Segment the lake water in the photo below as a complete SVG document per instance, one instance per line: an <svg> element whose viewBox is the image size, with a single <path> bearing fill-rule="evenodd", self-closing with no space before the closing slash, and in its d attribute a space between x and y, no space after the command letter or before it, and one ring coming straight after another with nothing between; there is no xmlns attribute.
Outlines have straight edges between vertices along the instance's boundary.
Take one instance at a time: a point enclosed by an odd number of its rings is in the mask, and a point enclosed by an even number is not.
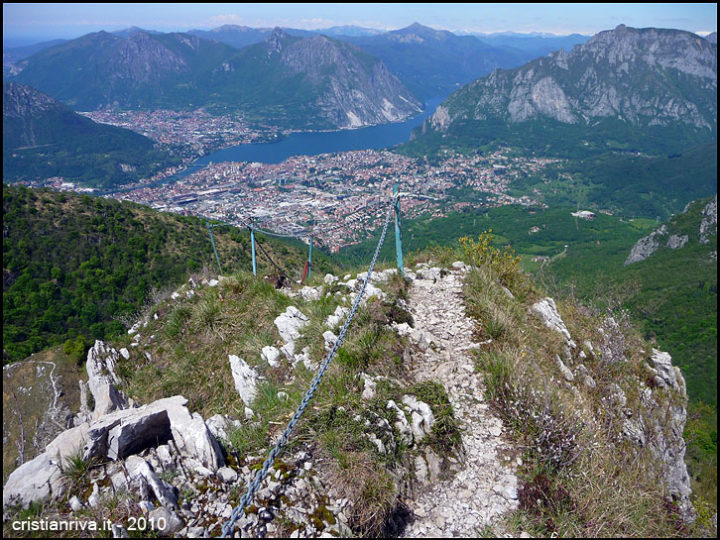
<svg viewBox="0 0 720 540"><path fill-rule="evenodd" d="M425 110L419 115L407 121L357 129L322 132L300 132L291 134L281 141L270 143L258 143L244 144L217 151L198 159L189 168L171 178L175 180L184 177L213 163L236 161L272 163L280 163L290 157L298 155L311 155L368 149L382 149L400 144L409 140L411 132L414 128L422 124L425 118L432 114L445 97L427 100Z"/></svg>

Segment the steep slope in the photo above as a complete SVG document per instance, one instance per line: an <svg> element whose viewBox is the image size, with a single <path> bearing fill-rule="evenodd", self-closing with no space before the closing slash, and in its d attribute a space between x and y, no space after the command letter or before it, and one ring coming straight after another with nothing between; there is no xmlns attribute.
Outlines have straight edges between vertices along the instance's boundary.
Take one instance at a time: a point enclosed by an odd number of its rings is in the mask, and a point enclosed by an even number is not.
<svg viewBox="0 0 720 540"><path fill-rule="evenodd" d="M229 110L245 112L250 121L300 129L357 127L401 120L419 112L422 106L382 62L351 45L322 36L299 38L275 28L264 41L241 50L219 42L181 33L153 34L143 31L132 31L126 38L100 31L42 51L21 62L23 68L15 80L31 85L77 109L84 110L100 108L157 108L184 109L202 107L221 114Z"/></svg>
<svg viewBox="0 0 720 540"><path fill-rule="evenodd" d="M78 110L88 110L107 107L190 107L198 104L199 97L195 83L236 50L228 46L185 34L151 34L138 30L125 38L104 32L93 33L37 53L21 63L22 70L15 80L33 86Z"/></svg>
<svg viewBox="0 0 720 540"><path fill-rule="evenodd" d="M416 23L405 28L373 36L346 38L366 52L382 59L391 71L396 74L410 90L423 99L446 95L460 86L489 73L497 68L508 68L519 65L528 58L511 50L493 47L472 36L458 36L448 31L436 30Z"/></svg>
<svg viewBox="0 0 720 540"><path fill-rule="evenodd" d="M118 536L131 518L147 513L167 535L206 536L229 524L232 511L309 386L361 281L369 280L372 292L360 306L351 328L286 447L273 464L254 498L229 529L245 537L388 536L455 536L551 534L568 536L630 533L646 536L667 536L690 524L687 481L683 462L684 382L666 354L652 350L619 321L580 313L573 307L544 298L516 272L504 273L505 289L487 252L470 249L471 265L458 261L445 268L424 261L406 269L406 281L393 269L315 281L316 301L306 299L296 290L278 291L243 271L211 285L186 285L181 294L148 307L134 332L110 344L98 341L87 354L86 369L95 409L84 406L74 418L74 427L61 433L44 451L11 474L3 490L6 532L33 501L37 517L111 515Z"/></svg>
<svg viewBox="0 0 720 540"><path fill-rule="evenodd" d="M304 38L293 37L276 27L265 42L245 48L212 76L208 86L242 104L249 114L263 117L275 122L293 127L309 126L315 128L354 127L402 120L420 111L421 105L381 61L362 52L354 46L323 36Z"/></svg>
<svg viewBox="0 0 720 540"><path fill-rule="evenodd" d="M660 345L671 353L687 378L689 396L695 402L700 401L715 406L717 401L717 197L690 203L684 212L674 216L654 232L638 241L630 251L624 263L625 268L615 276L615 281L639 283L638 291L626 302L644 322L643 326L649 334L655 335Z"/></svg>
<svg viewBox="0 0 720 540"><path fill-rule="evenodd" d="M715 138L717 129L717 47L708 41L688 32L658 29L633 29L622 25L611 31L601 32L568 53L562 50L513 70L497 71L462 88L442 104L423 128L426 133L437 133L450 139L501 140L527 146L537 145L541 139L565 139L568 149L597 143L599 148L662 149L676 148Z"/></svg>
<svg viewBox="0 0 720 540"><path fill-rule="evenodd" d="M99 124L77 114L64 105L30 87L11 82L3 84L3 179L8 181L44 179L57 176L92 187L102 187L130 182L176 162L168 153L155 149L153 141L145 137L125 129Z"/></svg>
<svg viewBox="0 0 720 540"><path fill-rule="evenodd" d="M58 39L25 46L3 48L3 76L13 76L20 72L21 68L18 66L19 62L32 55L45 49L61 44L68 40Z"/></svg>
<svg viewBox="0 0 720 540"><path fill-rule="evenodd" d="M18 360L44 348L81 335L88 340L114 336L124 331L121 321L130 317L155 295L163 296L187 278L187 274L216 266L205 223L199 219L160 213L135 204L50 191L4 186L3 191L3 362ZM224 268L250 268L249 233L224 227L215 233L220 258ZM271 240L264 244L271 257L293 268L302 268L306 254L295 247ZM262 254L257 254L261 272L275 273ZM318 254L318 271L325 266L322 255Z"/></svg>

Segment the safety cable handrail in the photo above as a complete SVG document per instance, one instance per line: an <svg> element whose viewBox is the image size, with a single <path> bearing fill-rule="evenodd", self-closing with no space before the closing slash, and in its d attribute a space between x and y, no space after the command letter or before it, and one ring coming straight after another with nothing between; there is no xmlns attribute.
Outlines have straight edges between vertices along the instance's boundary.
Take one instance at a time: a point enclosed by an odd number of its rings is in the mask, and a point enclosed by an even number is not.
<svg viewBox="0 0 720 540"><path fill-rule="evenodd" d="M228 537L234 529L235 524L244 510L251 502L261 483L267 475L269 470L287 442L291 433L299 421L323 378L347 331L358 309L362 298L375 266L382 245L385 239L390 219L394 212L398 197L394 196L388 210L383 227L382 233L374 253L367 275L346 319L344 324L336 340L302 400L295 413L286 427L277 443L270 451L268 456L264 462L262 469L258 471L253 480L249 484L246 492L241 499L238 505L232 512L230 517L222 529L223 537Z"/></svg>

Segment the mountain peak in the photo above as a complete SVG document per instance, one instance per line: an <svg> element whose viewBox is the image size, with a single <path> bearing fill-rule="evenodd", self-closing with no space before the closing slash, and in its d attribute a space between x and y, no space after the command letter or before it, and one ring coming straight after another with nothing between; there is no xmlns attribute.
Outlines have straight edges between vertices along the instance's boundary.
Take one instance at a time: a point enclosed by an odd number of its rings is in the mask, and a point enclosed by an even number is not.
<svg viewBox="0 0 720 540"><path fill-rule="evenodd" d="M430 27L421 24L416 22L409 26L395 31L397 33L406 34L410 33L418 35L422 37L431 37L436 39L451 33L446 31L436 30Z"/></svg>
<svg viewBox="0 0 720 540"><path fill-rule="evenodd" d="M266 41L269 47L271 52L280 52L283 47L283 41L287 39L290 36L280 27L275 27L267 38Z"/></svg>
<svg viewBox="0 0 720 540"><path fill-rule="evenodd" d="M471 119L481 122L494 118L513 123L550 120L566 124L591 126L601 122L619 122L630 131L650 129L694 129L704 137L712 136L717 127L717 48L693 33L680 30L649 28L634 28L620 25L614 29L598 33L585 43L574 47L571 52L540 58L513 70L500 71L472 83L449 98L437 111L429 122L438 129L445 131L454 119ZM594 128L589 137L601 132ZM669 86L668 80L678 82Z"/></svg>
<svg viewBox="0 0 720 540"><path fill-rule="evenodd" d="M14 82L3 82L3 118L21 118L35 114L41 111L47 111L56 108L62 108L63 106L49 96L29 86Z"/></svg>
<svg viewBox="0 0 720 540"><path fill-rule="evenodd" d="M412 31L421 30L432 30L432 29L417 22L415 22L405 28L407 29L405 30L414 30Z"/></svg>

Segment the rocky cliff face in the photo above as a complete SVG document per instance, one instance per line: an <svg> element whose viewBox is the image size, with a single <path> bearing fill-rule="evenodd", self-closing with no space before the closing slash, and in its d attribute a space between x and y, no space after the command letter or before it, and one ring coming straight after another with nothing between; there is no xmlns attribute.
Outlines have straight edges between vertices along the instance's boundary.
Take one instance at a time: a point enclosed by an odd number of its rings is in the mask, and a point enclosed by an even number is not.
<svg viewBox="0 0 720 540"><path fill-rule="evenodd" d="M231 56L237 50L229 46L183 33L153 34L142 31L133 31L126 38L104 32L93 33L42 51L22 61L16 80L34 87L78 110L88 110L107 107L135 107L156 104L189 106L189 101L199 98L194 82L223 59Z"/></svg>
<svg viewBox="0 0 720 540"><path fill-rule="evenodd" d="M183 33L155 34L135 30L125 38L100 31L42 51L24 61L16 80L37 88L76 109L85 110L100 108L160 108L181 109L202 106L243 111L259 122L298 128L351 128L402 120L421 111L421 105L381 61L352 45L322 36L306 38L293 37L276 28L263 42L240 50L218 42Z"/></svg>
<svg viewBox="0 0 720 540"><path fill-rule="evenodd" d="M73 113L50 97L27 86L12 82L3 83L3 119L4 123L3 136L3 145L11 148L23 146L33 146L45 139L46 135L40 130L41 126L35 120L49 114L72 115Z"/></svg>
<svg viewBox="0 0 720 540"><path fill-rule="evenodd" d="M626 266L646 259L663 247L670 249L681 249L691 240L705 245L710 242L709 236L717 236L717 194L710 201L692 202L684 209L683 214L690 212L697 214L693 230L688 230L684 226L681 230L677 225L677 218L672 219L668 224L664 224L648 235L638 240L631 250L624 264Z"/></svg>
<svg viewBox="0 0 720 540"><path fill-rule="evenodd" d="M321 118L335 126L343 128L353 128L402 120L421 111L421 105L393 74L389 72L384 63L351 45L322 36L300 39L289 36L277 27L262 46L273 69L285 71L286 84L291 84L292 77L311 87L312 98Z"/></svg>
<svg viewBox="0 0 720 540"><path fill-rule="evenodd" d="M717 125L717 47L709 41L687 32L672 30L628 28L622 25L613 30L599 33L584 44L574 47L570 53L562 50L513 70L499 70L470 84L451 96L431 119L430 124L436 130L445 130L456 120L499 120L515 123L536 119L550 119L566 124L589 124L605 118L614 118L633 126L665 126L677 123L715 132Z"/></svg>
<svg viewBox="0 0 720 540"><path fill-rule="evenodd" d="M58 103L50 97L27 86L12 82L3 83L3 114L4 118L21 118L31 116L43 111L47 111L59 107Z"/></svg>

